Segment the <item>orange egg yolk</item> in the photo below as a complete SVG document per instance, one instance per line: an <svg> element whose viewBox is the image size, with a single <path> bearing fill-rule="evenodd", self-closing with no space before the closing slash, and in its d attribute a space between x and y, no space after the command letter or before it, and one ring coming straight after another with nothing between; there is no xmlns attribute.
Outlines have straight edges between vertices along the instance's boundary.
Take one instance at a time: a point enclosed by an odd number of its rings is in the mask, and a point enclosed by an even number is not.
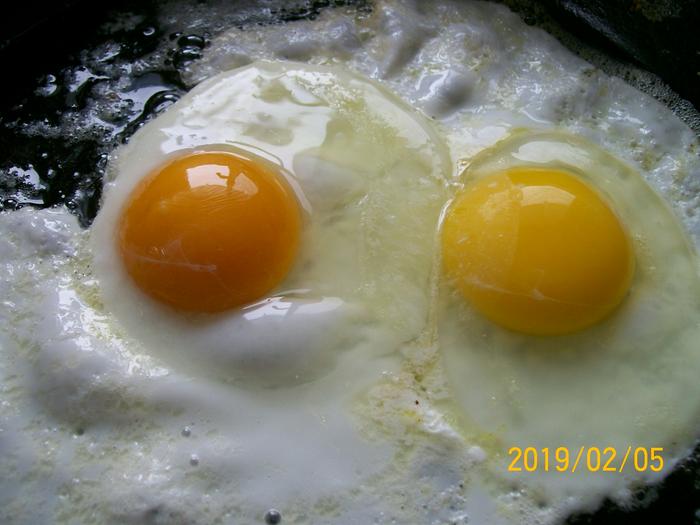
<svg viewBox="0 0 700 525"><path fill-rule="evenodd" d="M197 152L178 158L146 177L127 200L118 229L118 248L127 271L138 287L151 298L181 310L196 312L217 312L243 305L259 299L281 282L291 268L298 248L301 225L300 209L295 196L280 174L265 162L245 155L223 152Z"/></svg>
<svg viewBox="0 0 700 525"><path fill-rule="evenodd" d="M454 200L445 217L442 233L442 249L444 268L464 297L483 315L505 328L535 335L554 335L577 331L601 321L619 305L630 288L635 264L631 241L619 219L600 194L577 176L557 169L517 168L487 176L466 187Z"/></svg>

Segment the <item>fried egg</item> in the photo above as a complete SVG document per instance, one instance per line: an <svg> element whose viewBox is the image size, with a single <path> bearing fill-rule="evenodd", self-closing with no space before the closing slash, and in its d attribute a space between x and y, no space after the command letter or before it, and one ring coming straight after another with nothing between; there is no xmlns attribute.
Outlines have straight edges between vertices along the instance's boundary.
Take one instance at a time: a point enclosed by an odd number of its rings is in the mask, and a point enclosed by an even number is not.
<svg viewBox="0 0 700 525"><path fill-rule="evenodd" d="M101 208L93 226L83 231L66 209L0 213L3 309L2 350L2 493L9 495L0 516L6 522L206 523L229 522L338 523L560 523L571 513L596 508L606 496L624 504L636 488L661 479L688 451L698 434L698 358L692 347L698 331L698 142L691 130L661 104L595 69L501 5L479 2L421 3L381 0L369 12L351 7L325 10L317 19L222 30L185 73L194 89L135 133L110 159ZM662 472L508 472L508 447L631 447L665 447Z"/></svg>
<svg viewBox="0 0 700 525"><path fill-rule="evenodd" d="M344 348L364 344L372 355L390 354L398 344L415 338L427 313L431 252L420 249L432 240L451 167L448 151L427 122L383 89L355 75L335 68L288 63L261 62L213 78L197 87L165 115L140 130L114 160L103 206L93 228L95 263L106 306L120 318L131 334L139 334L149 348L192 369L200 366L221 377L256 382L305 381L331 366Z"/></svg>
<svg viewBox="0 0 700 525"><path fill-rule="evenodd" d="M263 62L216 76L197 87L163 115L142 128L112 159L101 211L88 233L79 232L73 219L56 212L23 212L6 216L18 267L33 256L41 261L16 280L16 298L36 296L45 315L31 315L17 348L26 348L37 362L38 400L53 412L62 413L76 435L88 437L94 445L65 449L51 482L63 486L67 479L102 479L111 485L113 497L100 498L100 512L120 520L135 520L151 511L136 503L120 509L120 501L177 492L178 499L167 497L170 514L208 522L225 513L252 520L274 505L284 508L287 516L313 505L312 516L326 515L333 499L390 463L393 453L384 443L365 440L350 416L352 400L384 373L398 367L396 348L418 336L429 308L429 289L433 254L421 248L432 241L452 167L448 151L426 119L372 81L337 68L288 63ZM133 453L148 460L153 478L147 490L135 481L144 465L120 465L126 435L133 436ZM203 516L196 507L202 484L221 485L220 492L230 494ZM44 237L58 239L43 251L23 223L29 219ZM91 459L96 453L106 457L96 472ZM69 501L83 492L65 488Z"/></svg>
<svg viewBox="0 0 700 525"><path fill-rule="evenodd" d="M585 140L557 132L519 132L474 157L462 175L464 185L444 216L442 243L444 269L443 298L438 318L438 337L454 405L463 431L479 433L508 464L507 449L513 446L564 447L574 452L584 447L662 447L668 457L678 457L692 441L699 412L696 380L700 365L695 343L699 335L700 287L697 256L669 207L636 171ZM585 472L551 472L519 477L529 490L548 503L575 495L585 501L601 488L617 494L636 481L655 478L654 472ZM498 468L505 479L508 468L504 463Z"/></svg>

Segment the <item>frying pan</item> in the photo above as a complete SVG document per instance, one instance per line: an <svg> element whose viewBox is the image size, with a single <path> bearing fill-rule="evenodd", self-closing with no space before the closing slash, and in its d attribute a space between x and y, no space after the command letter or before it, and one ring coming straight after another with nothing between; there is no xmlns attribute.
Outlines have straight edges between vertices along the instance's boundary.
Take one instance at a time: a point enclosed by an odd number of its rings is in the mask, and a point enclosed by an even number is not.
<svg viewBox="0 0 700 525"><path fill-rule="evenodd" d="M164 109L187 90L179 72L188 61L195 60L217 28L199 28L194 35L186 26L164 35L156 21L159 10L202 7L203 0L133 0L94 2L83 0L25 0L7 5L0 21L0 63L3 67L0 103L0 209L11 210L24 206L47 207L60 204L68 206L87 227L98 209L102 176L108 152L124 141L146 120ZM529 24L540 26L558 38L562 43L608 73L619 76L665 103L699 135L700 131L700 41L695 33L700 27L700 4L694 0L625 0L603 1L560 0L503 0ZM117 49L120 59L135 61L160 47L168 56L162 66L142 76L142 84L130 88L134 103L117 116L112 130L101 134L93 129L74 137L42 133L42 126L27 127L27 123L56 123L70 112L79 112L90 101L100 97L99 78L81 77L84 81L73 85L65 81L66 72L79 73L87 51ZM596 513L571 516L567 523L574 525L606 525L624 523L700 524L700 446L659 485L635 493L638 504L631 512L607 500ZM371 0L305 1L290 2L272 18L238 19L230 23L280 23L317 16L321 10L348 3L358 4L361 9L371 10ZM232 2L243 7L251 2Z"/></svg>

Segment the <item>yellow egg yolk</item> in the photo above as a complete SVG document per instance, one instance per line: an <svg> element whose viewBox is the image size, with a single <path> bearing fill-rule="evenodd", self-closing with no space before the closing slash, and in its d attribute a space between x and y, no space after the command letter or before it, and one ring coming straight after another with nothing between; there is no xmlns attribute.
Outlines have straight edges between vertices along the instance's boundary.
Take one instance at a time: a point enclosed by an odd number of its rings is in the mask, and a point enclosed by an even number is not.
<svg viewBox="0 0 700 525"><path fill-rule="evenodd" d="M299 207L295 196L280 174L265 162L246 155L223 152L197 152L178 158L146 177L134 191L125 205L118 229L118 248L127 271L138 287L150 297L178 309L195 312L216 312L243 305L259 299L281 282L288 272L295 258L300 238L301 220Z"/></svg>
<svg viewBox="0 0 700 525"><path fill-rule="evenodd" d="M509 329L535 335L552 335L573 332L595 324L607 316L624 298L631 284L635 263L631 241L619 219L599 193L575 175L556 169L517 168L487 176L469 185L456 196L445 217L442 233L442 249L444 268L455 285L475 309L494 322Z"/></svg>

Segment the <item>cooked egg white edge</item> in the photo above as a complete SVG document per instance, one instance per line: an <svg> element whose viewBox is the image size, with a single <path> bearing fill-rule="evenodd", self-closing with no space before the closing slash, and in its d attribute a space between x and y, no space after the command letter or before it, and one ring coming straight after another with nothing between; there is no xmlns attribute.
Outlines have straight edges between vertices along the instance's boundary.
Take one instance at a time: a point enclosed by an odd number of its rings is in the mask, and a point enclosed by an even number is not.
<svg viewBox="0 0 700 525"><path fill-rule="evenodd" d="M498 142L516 128L545 129L559 128L586 137L638 169L646 180L664 195L696 243L700 243L700 147L694 132L661 102L614 77L610 77L577 56L543 30L526 24L504 5L477 1L446 1L428 4L406 0L377 0L370 15L334 10L323 11L317 20L225 32L213 39L201 59L190 64L185 79L194 84L216 73L260 59L285 59L286 48L303 49L294 60L346 66L377 80L432 117L449 144L454 164L459 165L481 150Z"/></svg>
<svg viewBox="0 0 700 525"><path fill-rule="evenodd" d="M75 264L76 253L85 253L87 239L74 218L64 210L21 211L0 215L0 223L4 228L5 270L1 285L14 309L5 314L13 329L3 328L3 387L7 395L2 413L6 494L17 494L10 481L14 475L23 477L22 491L34 494L35 508L20 497L2 511L15 520L30 522L34 519L52 521L66 511L70 521L89 521L95 504L83 509L78 502L86 496L98 503L97 514L117 520L141 520L155 506L184 519L208 522L229 512L237 518L253 520L275 503L291 507L297 500L308 506L325 494L328 498L356 486L359 480L384 465L391 455L385 445L362 440L344 408L357 389L376 380L360 360L345 361L339 373L329 375L324 382L283 391L274 390L250 392L172 370L134 344L95 303L95 283L80 283L89 268ZM208 515L199 508L203 491L214 497Z"/></svg>

